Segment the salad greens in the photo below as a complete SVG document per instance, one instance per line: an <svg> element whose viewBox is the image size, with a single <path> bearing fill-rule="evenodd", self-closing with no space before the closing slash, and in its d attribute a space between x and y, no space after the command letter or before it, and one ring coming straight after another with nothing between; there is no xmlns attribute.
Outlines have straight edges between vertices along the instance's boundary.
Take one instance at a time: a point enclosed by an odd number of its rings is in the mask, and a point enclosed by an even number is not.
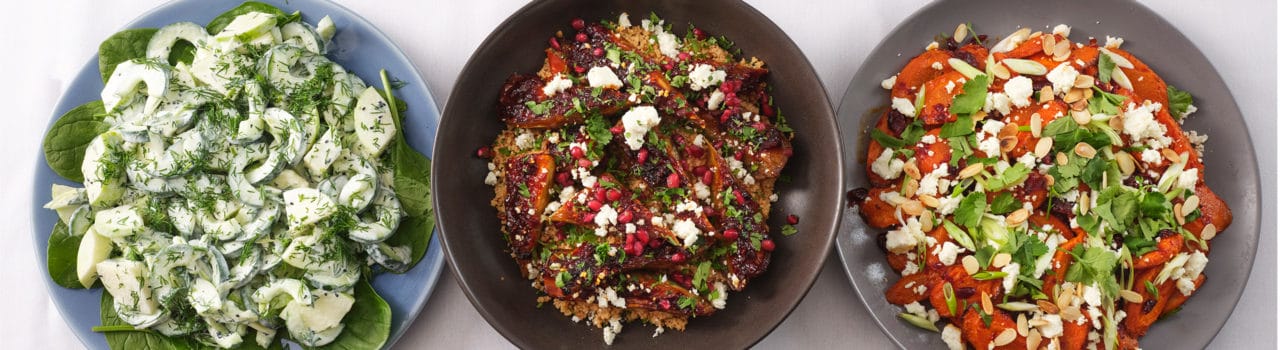
<svg viewBox="0 0 1280 350"><path fill-rule="evenodd" d="M99 48L99 65L105 84L101 98L71 110L56 121L43 141L46 158L52 170L84 187L54 185L47 207L60 216L49 238L48 271L55 283L68 288L104 287L100 331L112 348L235 349L282 348L283 339L313 348L378 349L390 338L391 308L368 283L379 272L404 273L425 255L434 225L429 182L430 161L405 142L400 112L408 107L394 97L389 77L382 71L382 89L367 86L363 80L324 56L336 28L327 16L313 26L268 4L247 1L203 26L183 21L157 29L130 29L111 36Z"/></svg>

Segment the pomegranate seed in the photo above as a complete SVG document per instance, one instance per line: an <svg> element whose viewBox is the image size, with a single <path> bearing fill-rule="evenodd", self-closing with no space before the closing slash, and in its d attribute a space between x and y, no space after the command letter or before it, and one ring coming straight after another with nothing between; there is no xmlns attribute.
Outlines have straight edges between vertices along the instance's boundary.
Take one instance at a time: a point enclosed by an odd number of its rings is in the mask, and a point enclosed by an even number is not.
<svg viewBox="0 0 1280 350"><path fill-rule="evenodd" d="M700 177L704 175L704 174L708 172L708 167L704 165L700 166L698 166L694 168L693 172L695 175Z"/></svg>
<svg viewBox="0 0 1280 350"><path fill-rule="evenodd" d="M685 148L686 153L693 157L698 158L702 157L704 152L702 148L692 144L688 144Z"/></svg>
<svg viewBox="0 0 1280 350"><path fill-rule="evenodd" d="M633 220L634 216L633 212L630 210L626 210L617 216L617 223L624 224L629 223Z"/></svg>
<svg viewBox="0 0 1280 350"><path fill-rule="evenodd" d="M581 167L585 168L589 168L592 166L592 162L588 159L584 158L580 158L579 160L578 158L578 165Z"/></svg>
<svg viewBox="0 0 1280 350"><path fill-rule="evenodd" d="M736 202L740 205L745 205L745 199L740 190L735 189L733 192L735 197Z"/></svg>
<svg viewBox="0 0 1280 350"><path fill-rule="evenodd" d="M687 60L691 58L691 56L689 53L685 52L680 52L677 57L678 57L678 60L683 61Z"/></svg>
<svg viewBox="0 0 1280 350"><path fill-rule="evenodd" d="M775 248L775 244L771 239L767 239L762 241L761 242L761 248L765 251L770 252L774 250Z"/></svg>
<svg viewBox="0 0 1280 350"><path fill-rule="evenodd" d="M599 47L595 47L592 52L593 56L599 57L604 55L604 51L603 48Z"/></svg>
<svg viewBox="0 0 1280 350"><path fill-rule="evenodd" d="M766 116L772 117L774 114L774 110L771 104L764 104L762 107L762 113Z"/></svg>
<svg viewBox="0 0 1280 350"><path fill-rule="evenodd" d="M698 40L702 40L706 38L707 35L705 31L704 31L699 28L694 28L693 31L695 36Z"/></svg>
<svg viewBox="0 0 1280 350"><path fill-rule="evenodd" d="M635 243L636 239L635 235L633 234L627 234L625 238L625 246L629 247Z"/></svg>
<svg viewBox="0 0 1280 350"><path fill-rule="evenodd" d="M714 216L715 214L713 208L710 206L703 206L702 209L704 216L709 217L709 218Z"/></svg>
<svg viewBox="0 0 1280 350"><path fill-rule="evenodd" d="M796 215L792 214L787 216L787 223L791 225L795 225L799 223L799 217Z"/></svg>
<svg viewBox="0 0 1280 350"><path fill-rule="evenodd" d="M674 263L680 263L684 262L685 258L684 254L680 252L678 252L673 254L670 258L670 260Z"/></svg>
<svg viewBox="0 0 1280 350"><path fill-rule="evenodd" d="M579 66L575 66L574 68L575 72L580 74L586 72L587 69L585 67Z"/></svg>
<svg viewBox="0 0 1280 350"><path fill-rule="evenodd" d="M661 240L656 239L652 239L646 244L651 248L656 248L660 246L662 242Z"/></svg>
<svg viewBox="0 0 1280 350"><path fill-rule="evenodd" d="M579 33L575 35L575 40L580 43L585 43L589 40L587 34L583 33Z"/></svg>
<svg viewBox="0 0 1280 350"><path fill-rule="evenodd" d="M599 201L595 200L592 200L587 203L588 208L590 208L592 212L597 212L601 209L603 204Z"/></svg>
<svg viewBox="0 0 1280 350"><path fill-rule="evenodd" d="M708 185L712 184L713 178L713 173L709 171L708 171L702 175L702 182L707 185Z"/></svg>
<svg viewBox="0 0 1280 350"><path fill-rule="evenodd" d="M476 156L483 159L491 159L493 156L493 151L491 147L487 146L483 146L478 148L476 152Z"/></svg>
<svg viewBox="0 0 1280 350"><path fill-rule="evenodd" d="M610 129L611 133L616 135L624 132L624 129L622 125L617 125L611 128Z"/></svg>
<svg viewBox="0 0 1280 350"><path fill-rule="evenodd" d="M559 172L556 176L556 182L563 187L567 187L573 185L571 177L569 172Z"/></svg>
<svg viewBox="0 0 1280 350"><path fill-rule="evenodd" d="M589 212L582 215L582 222L587 223L593 222L595 217L595 213L591 213Z"/></svg>
<svg viewBox="0 0 1280 350"><path fill-rule="evenodd" d="M757 122L753 123L753 128L754 128L758 131L763 131L768 127L762 122Z"/></svg>
<svg viewBox="0 0 1280 350"><path fill-rule="evenodd" d="M636 231L636 235L635 233L637 239L641 242L647 244L650 240L649 234L648 234L647 230L641 229Z"/></svg>
<svg viewBox="0 0 1280 350"><path fill-rule="evenodd" d="M739 232L735 229L731 228L727 228L723 233L723 236L727 239L733 241L731 240L736 240L739 236Z"/></svg>
<svg viewBox="0 0 1280 350"><path fill-rule="evenodd" d="M734 159L740 161L744 159L745 153L743 150L737 150L734 155Z"/></svg>
<svg viewBox="0 0 1280 350"><path fill-rule="evenodd" d="M593 193L594 198L598 201L600 202L604 202L607 200L606 191L601 187L597 187L595 191Z"/></svg>
<svg viewBox="0 0 1280 350"><path fill-rule="evenodd" d="M573 18L571 22L572 27L576 30L581 30L585 28L585 21L581 18Z"/></svg>
<svg viewBox="0 0 1280 350"><path fill-rule="evenodd" d="M659 300L659 306L664 310L666 310L670 309L671 305L670 301L667 299L661 299L663 300Z"/></svg>
<svg viewBox="0 0 1280 350"><path fill-rule="evenodd" d="M667 177L666 182L667 187L671 188L675 188L679 187L681 183L679 175L674 172Z"/></svg>
<svg viewBox="0 0 1280 350"><path fill-rule="evenodd" d="M608 200L611 201L616 201L622 198L622 192L616 189L609 189L606 194Z"/></svg>
<svg viewBox="0 0 1280 350"><path fill-rule="evenodd" d="M784 156L789 157L791 157L793 154L793 149L789 147L785 148L784 148L783 152Z"/></svg>
<svg viewBox="0 0 1280 350"><path fill-rule="evenodd" d="M573 158L578 159L584 157L585 153L581 147L575 147L577 146L570 148L570 154L571 154Z"/></svg>
<svg viewBox="0 0 1280 350"><path fill-rule="evenodd" d="M637 158L636 158L638 163L645 163L648 157L648 152L647 148L643 148L638 151Z"/></svg>
<svg viewBox="0 0 1280 350"><path fill-rule="evenodd" d="M636 248L634 248L635 253L634 255L638 256L643 254L644 250L644 245L639 242L636 242L632 245Z"/></svg>
<svg viewBox="0 0 1280 350"><path fill-rule="evenodd" d="M728 123L732 113L729 109L726 109L722 114L720 117L720 121L723 125L723 123Z"/></svg>
<svg viewBox="0 0 1280 350"><path fill-rule="evenodd" d="M555 50L559 50L561 49L561 45L555 37L550 37L548 40L551 47L555 49Z"/></svg>

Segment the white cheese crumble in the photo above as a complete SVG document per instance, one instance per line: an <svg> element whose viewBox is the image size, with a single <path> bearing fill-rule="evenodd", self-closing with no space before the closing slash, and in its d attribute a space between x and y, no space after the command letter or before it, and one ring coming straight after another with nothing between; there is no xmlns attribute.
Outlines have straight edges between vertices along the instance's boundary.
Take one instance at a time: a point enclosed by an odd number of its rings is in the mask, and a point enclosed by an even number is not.
<svg viewBox="0 0 1280 350"><path fill-rule="evenodd" d="M941 334L941 338L947 346L949 350L965 350L966 348L965 344L963 343L961 331L958 327L952 324L947 323Z"/></svg>
<svg viewBox="0 0 1280 350"><path fill-rule="evenodd" d="M949 266L954 264L958 254L964 250L964 249L949 241L945 241L942 245L938 252L939 259L944 265Z"/></svg>
<svg viewBox="0 0 1280 350"><path fill-rule="evenodd" d="M1006 275L1002 281L1002 285L1006 292L1012 291L1015 284L1021 267L1019 263L1011 262L1003 267L1001 271L1006 273Z"/></svg>
<svg viewBox="0 0 1280 350"><path fill-rule="evenodd" d="M617 224L617 211L607 204L602 206L598 213L597 212L594 218L594 222L597 226L595 233L598 236L603 237L607 232L608 227Z"/></svg>
<svg viewBox="0 0 1280 350"><path fill-rule="evenodd" d="M1154 149L1147 148L1141 152L1141 160L1144 162L1149 163L1153 165L1158 165L1163 162L1163 158L1160 152Z"/></svg>
<svg viewBox="0 0 1280 350"><path fill-rule="evenodd" d="M1196 185L1198 181L1198 169L1193 168L1184 170L1179 176L1177 180L1176 187L1179 188L1194 191Z"/></svg>
<svg viewBox="0 0 1280 350"><path fill-rule="evenodd" d="M915 117L915 107L912 101L899 97L893 97L892 100L892 107L900 113L908 117Z"/></svg>
<svg viewBox="0 0 1280 350"><path fill-rule="evenodd" d="M1025 107L1031 104L1030 98L1033 93L1032 80L1024 76L1018 76L1010 79L1004 84L1004 91L1014 106L1019 107Z"/></svg>
<svg viewBox="0 0 1280 350"><path fill-rule="evenodd" d="M717 89L711 93L712 94L708 97L707 106L707 110L718 110L721 104L725 99L725 94L721 91Z"/></svg>
<svg viewBox="0 0 1280 350"><path fill-rule="evenodd" d="M551 80L545 84L542 90L545 96L551 97L571 87L572 85L572 80L564 79L561 74L556 74Z"/></svg>
<svg viewBox="0 0 1280 350"><path fill-rule="evenodd" d="M1053 34L1058 35L1065 37L1069 37L1071 32L1071 27L1065 24L1059 24L1054 27L1052 31Z"/></svg>
<svg viewBox="0 0 1280 350"><path fill-rule="evenodd" d="M915 248L919 242L919 238L925 236L921 229L921 224L917 218L913 217L906 220L905 224L898 228L887 233L886 244L887 249L894 253L899 254L908 252Z"/></svg>
<svg viewBox="0 0 1280 350"><path fill-rule="evenodd" d="M1046 74L1046 78L1053 84L1053 91L1057 94L1065 93L1070 90L1074 86L1076 78L1080 73L1070 64L1060 64Z"/></svg>
<svg viewBox="0 0 1280 350"><path fill-rule="evenodd" d="M696 198L703 200L709 198L710 194L710 190L708 186L700 181L694 184L694 191Z"/></svg>
<svg viewBox="0 0 1280 350"><path fill-rule="evenodd" d="M954 197L943 197L939 198L939 205L937 211L939 215L948 215L953 213L957 209L960 202L962 198Z"/></svg>
<svg viewBox="0 0 1280 350"><path fill-rule="evenodd" d="M951 181L945 178L949 175L949 165L944 163L939 166L932 171L924 175L919 183L919 187L917 191L917 195L926 195L935 196L948 190Z"/></svg>
<svg viewBox="0 0 1280 350"><path fill-rule="evenodd" d="M690 88L695 91L699 91L703 89L716 86L725 80L726 74L723 70L715 69L712 66L704 64L695 64L689 71Z"/></svg>
<svg viewBox="0 0 1280 350"><path fill-rule="evenodd" d="M694 244L701 232L691 220L687 219L680 219L675 221L674 225L672 226L672 230L677 237L681 239L684 246L688 247Z"/></svg>
<svg viewBox="0 0 1280 350"><path fill-rule="evenodd" d="M1139 105L1130 102L1128 110L1123 113L1123 132L1133 140L1147 140L1146 143L1153 148L1163 148L1171 143L1171 139L1165 135L1167 131L1166 127L1158 122L1154 118L1154 112L1159 110L1161 106L1159 103L1155 103Z"/></svg>
<svg viewBox="0 0 1280 350"><path fill-rule="evenodd" d="M1113 37L1108 35L1105 39L1105 43L1104 48L1118 48L1124 43L1124 39L1121 37Z"/></svg>
<svg viewBox="0 0 1280 350"><path fill-rule="evenodd" d="M528 149L534 147L536 139L531 133L527 132L523 132L516 137L514 141L516 146L521 150Z"/></svg>
<svg viewBox="0 0 1280 350"><path fill-rule="evenodd" d="M943 68L943 66L941 62L935 62L931 64L931 68L935 69L936 70L942 70Z"/></svg>
<svg viewBox="0 0 1280 350"><path fill-rule="evenodd" d="M617 22L617 25L622 28L626 28L632 26L632 24L629 19L629 14L625 12L624 12L619 15Z"/></svg>
<svg viewBox="0 0 1280 350"><path fill-rule="evenodd" d="M986 97L986 101L983 108L984 112L990 112L994 110L998 111L1002 114L1009 114L1011 110L1011 100L1007 94L1003 92L989 92Z"/></svg>
<svg viewBox="0 0 1280 350"><path fill-rule="evenodd" d="M586 76L590 86L594 88L613 89L621 88L623 84L614 72L609 68L597 66L592 68L588 71Z"/></svg>
<svg viewBox="0 0 1280 350"><path fill-rule="evenodd" d="M1062 320L1060 316L1055 314L1041 316L1048 323L1037 327L1039 329L1042 336L1047 339L1051 338L1055 338L1063 334Z"/></svg>
<svg viewBox="0 0 1280 350"><path fill-rule="evenodd" d="M634 151L639 150L643 144L645 134L653 127L659 124L661 120L655 108L651 106L639 106L631 109L623 115L622 120L625 129L624 133L625 141L629 148Z"/></svg>
<svg viewBox="0 0 1280 350"><path fill-rule="evenodd" d="M886 90L891 90L896 83L897 75L895 75L881 81L881 87Z"/></svg>
<svg viewBox="0 0 1280 350"><path fill-rule="evenodd" d="M716 292L716 298L710 301L713 307L717 309L724 309L727 304L728 291L727 290L726 285L721 282L715 282L714 285Z"/></svg>
<svg viewBox="0 0 1280 350"><path fill-rule="evenodd" d="M902 170L905 164L902 160L894 158L892 150L886 148L872 164L872 170L874 173L887 180L891 180L896 178L901 175Z"/></svg>

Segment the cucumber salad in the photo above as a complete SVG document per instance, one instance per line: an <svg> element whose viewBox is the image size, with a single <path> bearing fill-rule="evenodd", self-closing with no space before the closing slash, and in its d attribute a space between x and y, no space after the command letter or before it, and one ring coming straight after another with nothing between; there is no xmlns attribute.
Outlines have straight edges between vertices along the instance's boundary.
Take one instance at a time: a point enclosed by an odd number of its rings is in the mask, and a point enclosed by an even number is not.
<svg viewBox="0 0 1280 350"><path fill-rule="evenodd" d="M379 348L389 339L390 309L368 283L378 272L404 273L423 257L433 226L428 190L429 160L411 148L400 132L403 104L395 99L385 70L376 88L325 56L335 32L335 23L327 16L312 24L265 3L247 2L204 25L182 21L156 29L131 29L113 35L100 46L101 98L66 113L51 128L43 145L50 167L62 177L82 183L83 188L54 184L47 207L60 216L50 237L48 269L54 281L67 288L103 288L102 326L96 327L112 348L164 347L175 348L279 348L286 339L306 347Z"/></svg>

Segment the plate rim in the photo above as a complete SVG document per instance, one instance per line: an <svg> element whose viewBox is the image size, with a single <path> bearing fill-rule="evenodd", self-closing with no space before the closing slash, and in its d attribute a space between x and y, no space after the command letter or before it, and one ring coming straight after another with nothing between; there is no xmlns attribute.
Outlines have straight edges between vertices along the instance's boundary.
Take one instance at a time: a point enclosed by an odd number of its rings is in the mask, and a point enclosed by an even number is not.
<svg viewBox="0 0 1280 350"><path fill-rule="evenodd" d="M756 345L783 324L810 293L835 245L844 216L841 212L844 204L843 188L847 186L844 176L844 155L845 149L840 134L838 115L832 103L832 99L826 93L827 89L808 56L782 28L768 16L746 2L737 2L744 10L755 14L766 20L768 24L777 29L789 45L795 49L805 63L804 72L813 76L821 88L818 94L827 114L826 123L835 133L835 156L841 191L833 196L832 203L827 203L829 214L833 214L833 219L826 231L827 236L822 246L822 258L811 271L802 271L813 275L796 301L792 303L781 318L764 332L746 345L750 347ZM437 210L437 225L449 268L467 299L490 327L496 331L512 344L522 348L531 345L517 337L515 332L492 321L498 317L494 312L481 306L481 302L473 292L472 287L462 275L451 249L446 228ZM522 6L514 11L492 29L482 42L472 52L458 74L458 78L478 64L475 60L477 54L496 45L497 33L507 30L509 24L539 6L550 6L551 1L533 1ZM440 122L441 130L448 121L447 117L452 107L461 102L455 100L461 98L456 90L459 85L455 81L454 89L445 105ZM432 202L438 209L440 196L433 196ZM432 181L432 193L435 194L439 182ZM435 169L439 163L432 162L433 176L437 173ZM432 158L435 159L439 148L434 148Z"/></svg>
<svg viewBox="0 0 1280 350"><path fill-rule="evenodd" d="M442 114L420 70L415 63L392 38L359 13L333 0L237 0L225 2L233 5L224 11L249 1L261 1L285 10L292 9L297 10L298 5L309 3L313 6L329 6L349 14L355 25L365 28L378 40L386 43L393 54L392 59L404 62L413 73L411 77L397 77L410 83L421 86L424 93L426 115L422 118L429 123L433 114L438 120ZM383 348L391 348L403 337L414 324L434 292L444 266L444 257L438 226L433 231L423 258L411 270L427 268L423 291L413 299L408 312L403 315L405 322L399 329L392 329ZM77 330L70 322L69 315L76 312L54 295L55 288L71 290L58 285L49 276L47 264L47 234L41 233L42 222L39 218L40 208L30 206L32 225L32 249L36 251L35 258L47 296L53 303L64 323L84 347L91 348L101 336L88 337L95 332ZM38 198L40 186L62 182L76 183L50 171L51 178L38 176L43 167L48 167L47 160L44 155L43 140L53 125L63 114L79 105L69 105L74 103L70 91L76 88L75 79L87 71L97 71L99 57L96 49L62 90L50 113L50 118L40 137L42 147L38 147L32 183L34 204L42 201ZM143 27L140 23L164 10L189 3L202 3L202 0L169 0L140 13L107 36L129 29ZM98 289L74 289L74 291L106 292ZM435 133L425 136L431 139L429 145L434 144ZM416 129L426 129L428 125L419 125Z"/></svg>
<svg viewBox="0 0 1280 350"><path fill-rule="evenodd" d="M866 72L868 60L876 53L887 47L890 38L909 25L921 20L922 16L947 2L943 0L937 0L922 6L902 19L868 52L866 57L854 74L841 97L841 102L837 109L837 121L844 113L845 108L856 108L846 113L857 114L856 106L846 106L844 101L854 94L860 82L858 78L872 72ZM858 296L858 301L883 334L896 346L903 349L907 348L895 333L890 331L885 322L879 317L867 297L870 286L860 286L852 268L852 252L847 252L843 242L847 242L849 233L842 230L836 234L837 243L835 249L846 277ZM1192 56L1208 63L1210 74L1227 87L1226 93L1230 97L1229 106L1239 112L1243 124L1247 124L1235 96L1215 65L1207 57L1196 43L1188 38L1171 22L1162 15L1144 4L1135 0L1124 0L1120 2L1151 14L1158 24L1175 30L1171 31L1174 40L1186 42L1193 48ZM1221 332L1239 304L1241 298L1253 277L1252 272L1256 259L1263 215L1258 213L1252 223L1256 229L1249 235L1251 242L1248 259L1250 269L1239 289L1233 292L1234 298L1226 318L1222 324L1216 326L1212 336L1204 340L1200 348L1208 346ZM1245 147L1251 157L1252 176L1256 179L1260 179L1260 169L1257 163L1257 154L1251 131L1247 127L1244 129ZM1256 208L1262 208L1262 195L1255 196L1252 202ZM857 137L860 141L853 145L844 146L856 148L845 151L855 153L862 144L862 137ZM855 210L844 210L843 215L859 215ZM861 130L866 129L860 117L856 129ZM851 179L846 178L846 190L850 190L849 186L853 186ZM860 221L848 220L854 225L866 225ZM860 169L853 169L846 172L864 171ZM869 293L878 297L880 293Z"/></svg>

